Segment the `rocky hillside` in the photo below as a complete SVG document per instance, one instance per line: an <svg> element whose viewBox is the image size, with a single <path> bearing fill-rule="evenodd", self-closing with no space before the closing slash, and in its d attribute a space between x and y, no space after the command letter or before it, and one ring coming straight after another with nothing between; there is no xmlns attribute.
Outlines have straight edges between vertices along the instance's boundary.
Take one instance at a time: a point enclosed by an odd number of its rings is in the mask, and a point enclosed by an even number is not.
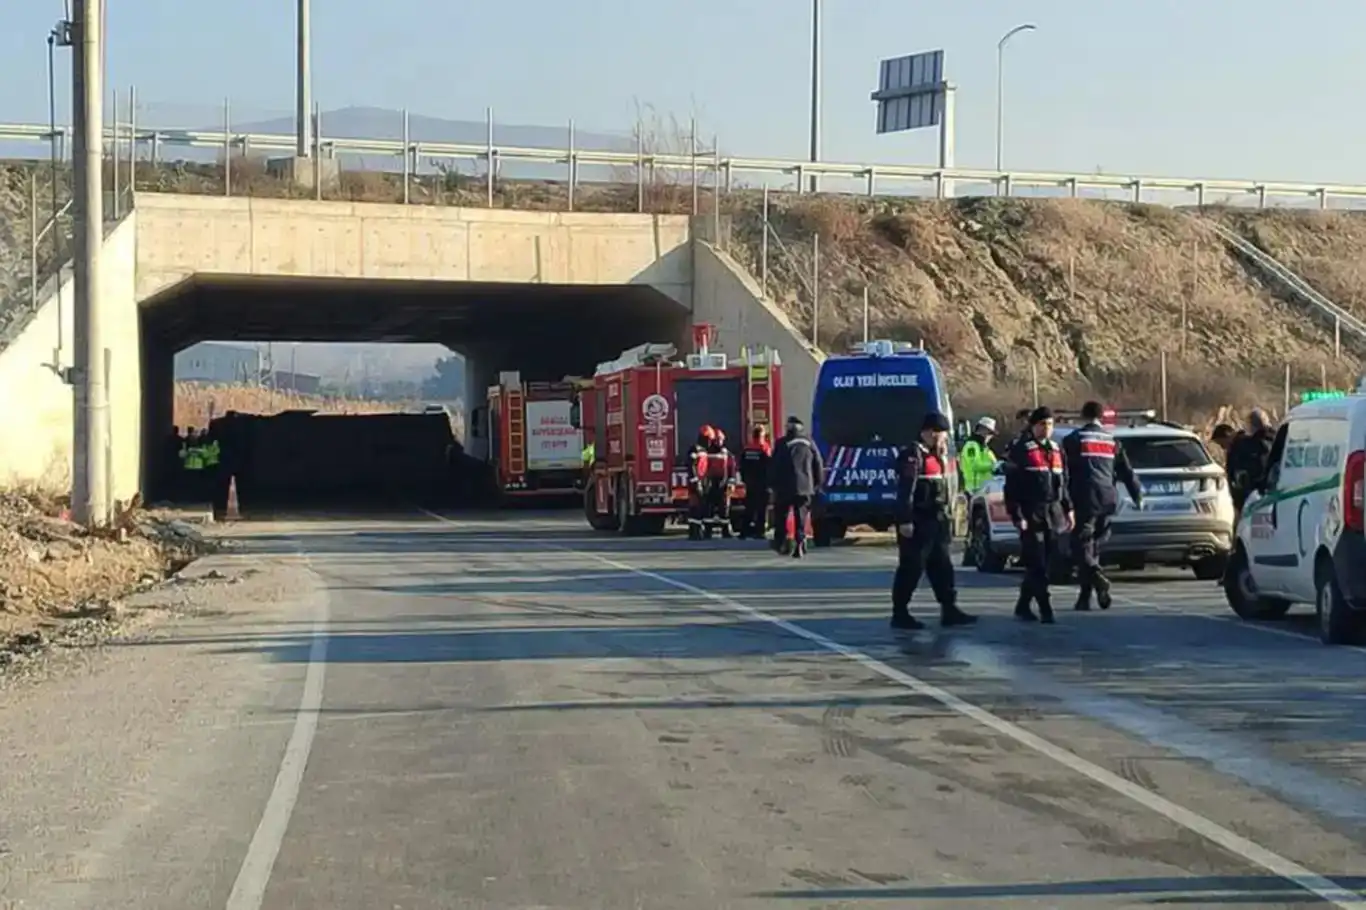
<svg viewBox="0 0 1366 910"><path fill-rule="evenodd" d="M1228 403L1280 385L1288 361L1297 386L1317 386L1326 371L1332 379L1356 373L1356 351L1346 363L1333 363L1331 333L1261 286L1229 252L1203 217L1159 206L1072 200L974 198L947 201L774 196L769 215L778 239L770 242L771 294L808 333L811 325L810 282L813 235L820 233L820 342L828 350L839 350L862 334L862 290L869 288L872 335L925 341L964 387L998 387L1014 395L1037 372L1042 388L1056 390L1087 384L1113 394L1151 395L1156 363L1165 351L1172 383ZM1241 215L1251 225L1266 217L1281 244L1323 252L1310 279L1333 277L1342 296L1366 292L1358 262L1366 247L1366 220L1356 238L1343 237L1332 216ZM731 251L757 273L763 223L754 199L737 205Z"/></svg>

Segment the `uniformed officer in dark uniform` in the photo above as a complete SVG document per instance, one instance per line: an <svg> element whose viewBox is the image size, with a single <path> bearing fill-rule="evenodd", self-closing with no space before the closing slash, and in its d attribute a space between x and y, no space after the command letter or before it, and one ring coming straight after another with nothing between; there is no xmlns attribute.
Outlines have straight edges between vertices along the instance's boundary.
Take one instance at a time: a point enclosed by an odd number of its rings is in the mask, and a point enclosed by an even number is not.
<svg viewBox="0 0 1366 910"><path fill-rule="evenodd" d="M1051 409L1039 406L1029 414L1029 432L1017 438L1008 450L1004 499L1009 515L1021 534L1021 556L1025 571L1015 609L1016 618L1027 621L1055 622L1049 589L1048 570L1050 558L1055 549L1057 530L1070 530L1073 516L1069 496L1065 462L1061 448L1052 438L1054 423ZM1039 615L1034 615L1030 602L1038 603Z"/></svg>
<svg viewBox="0 0 1366 910"><path fill-rule="evenodd" d="M1062 445L1069 486L1069 497L1075 510L1075 520L1071 538L1072 550L1078 575L1079 591L1075 610L1088 611L1093 590L1098 606L1104 611L1111 606L1110 582L1103 573L1098 558L1098 546L1108 536L1110 522L1117 509L1116 481L1124 484L1136 506L1141 506L1141 489L1123 446L1101 423L1103 408L1099 402L1087 401L1082 408L1083 425L1063 439Z"/></svg>
<svg viewBox="0 0 1366 910"><path fill-rule="evenodd" d="M900 452L897 463L898 482L896 504L898 562L893 581L891 626L897 629L919 629L925 626L909 613L909 605L923 573L928 578L940 607L940 624L946 627L973 624L977 618L958 609L954 570L950 549L952 530L951 499L948 475L947 435L952 427L944 414L932 413L925 417L919 441Z"/></svg>

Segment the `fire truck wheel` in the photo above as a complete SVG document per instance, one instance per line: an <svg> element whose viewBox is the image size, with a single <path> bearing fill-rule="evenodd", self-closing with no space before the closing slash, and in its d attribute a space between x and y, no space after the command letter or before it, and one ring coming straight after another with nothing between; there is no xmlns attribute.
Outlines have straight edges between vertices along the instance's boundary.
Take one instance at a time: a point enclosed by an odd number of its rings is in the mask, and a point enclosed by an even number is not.
<svg viewBox="0 0 1366 910"><path fill-rule="evenodd" d="M586 520L592 529L598 531L616 531L616 516L612 514L602 514L597 511L596 502L596 490L592 485L584 489L584 512Z"/></svg>

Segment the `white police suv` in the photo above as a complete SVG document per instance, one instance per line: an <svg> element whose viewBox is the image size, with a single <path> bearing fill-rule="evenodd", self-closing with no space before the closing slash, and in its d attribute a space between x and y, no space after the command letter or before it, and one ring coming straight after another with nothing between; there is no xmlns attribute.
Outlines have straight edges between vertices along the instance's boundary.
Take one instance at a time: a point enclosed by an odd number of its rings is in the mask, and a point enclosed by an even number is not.
<svg viewBox="0 0 1366 910"><path fill-rule="evenodd" d="M1278 619L1295 603L1315 604L1321 641L1327 644L1360 642L1366 629L1366 540L1363 517L1366 458L1366 385L1355 393L1312 401L1292 409L1275 436L1267 480L1248 498L1238 522L1235 546L1225 586L1230 606L1245 619Z"/></svg>
<svg viewBox="0 0 1366 910"><path fill-rule="evenodd" d="M1181 425L1155 420L1155 411L1106 411L1103 422L1125 449L1143 491L1142 508L1136 507L1120 484L1118 510L1111 523L1111 532L1099 549L1102 565L1139 570L1150 563L1191 567L1198 579L1213 580L1223 577L1232 545L1234 510L1224 469L1214 460L1198 435ZM970 499L965 563L985 572L1001 572L1020 556L1019 535L1005 508L1002 466L998 465L997 474ZM1073 573L1069 541L1062 534L1054 561L1053 580L1067 582ZM1054 437L1059 443L1080 425L1080 416L1056 411Z"/></svg>

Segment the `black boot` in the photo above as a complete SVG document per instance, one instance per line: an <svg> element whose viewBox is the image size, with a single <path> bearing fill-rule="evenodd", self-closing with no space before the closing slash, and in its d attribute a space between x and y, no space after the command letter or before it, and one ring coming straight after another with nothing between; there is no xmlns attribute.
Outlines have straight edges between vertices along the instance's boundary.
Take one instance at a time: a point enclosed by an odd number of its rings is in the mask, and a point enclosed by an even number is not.
<svg viewBox="0 0 1366 910"><path fill-rule="evenodd" d="M1039 618L1041 623L1046 624L1053 624L1055 621L1054 613L1049 595L1045 595L1042 597L1038 598L1039 608Z"/></svg>
<svg viewBox="0 0 1366 910"><path fill-rule="evenodd" d="M1080 587L1077 599L1073 609L1077 611L1085 612L1090 610L1090 603L1092 592L1090 587L1084 585Z"/></svg>
<svg viewBox="0 0 1366 910"><path fill-rule="evenodd" d="M914 617L906 609L898 610L894 609L890 623L891 627L896 630L902 630L911 631L925 629L924 623Z"/></svg>
<svg viewBox="0 0 1366 910"><path fill-rule="evenodd" d="M1112 604L1112 596L1108 582L1103 585L1097 587L1096 594L1097 604L1101 610L1108 610Z"/></svg>
<svg viewBox="0 0 1366 910"><path fill-rule="evenodd" d="M1017 619L1028 622L1036 622L1038 618L1033 612L1030 607L1031 595L1022 589L1017 600L1014 610L1014 614Z"/></svg>
<svg viewBox="0 0 1366 910"><path fill-rule="evenodd" d="M977 621L977 617L963 611L953 602L941 605L940 622L944 628L970 625Z"/></svg>

